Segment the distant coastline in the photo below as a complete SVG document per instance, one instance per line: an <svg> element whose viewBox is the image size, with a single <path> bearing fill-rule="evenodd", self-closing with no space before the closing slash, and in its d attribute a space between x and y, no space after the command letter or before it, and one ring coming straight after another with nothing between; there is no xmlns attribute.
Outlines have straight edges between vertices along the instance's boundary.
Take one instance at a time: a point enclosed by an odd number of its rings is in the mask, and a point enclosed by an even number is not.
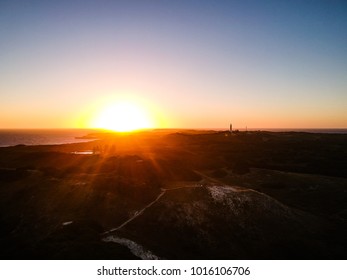
<svg viewBox="0 0 347 280"><path fill-rule="evenodd" d="M233 130L237 130L241 132L244 131L260 131L279 132L298 132L315 133L334 134L347 134L347 128L236 128ZM217 130L226 130L226 128L221 128Z"/></svg>
<svg viewBox="0 0 347 280"><path fill-rule="evenodd" d="M259 130L263 131L280 132L298 132L317 133L322 133L327 134L325 133L332 134L347 134L347 129L345 128L327 128L329 129L323 128L322 129L316 128L299 128L301 129L293 128L275 128L277 129L269 128L262 128L260 129L247 129L250 131L254 131Z"/></svg>
<svg viewBox="0 0 347 280"><path fill-rule="evenodd" d="M94 135L104 131L95 129L0 129L0 147L4 147L20 145L54 145L86 142L95 140ZM305 129L289 128L248 128L247 131L258 131L281 132L297 132L312 133L335 134L347 134L347 129L338 128L336 129L325 129L309 128ZM211 130L220 131L227 130L224 128L195 128L193 129L178 129L181 130ZM246 131L246 128L237 128L233 129L242 132ZM172 130L178 130L177 128ZM169 128L164 130L170 130Z"/></svg>
<svg viewBox="0 0 347 280"><path fill-rule="evenodd" d="M20 145L27 145L31 146L36 145L54 145L75 143L88 142L95 139L88 139L82 138L89 134L97 132L97 130L89 129L0 129L0 147L4 147Z"/></svg>
<svg viewBox="0 0 347 280"><path fill-rule="evenodd" d="M236 127L232 130L234 131L238 131L242 132L249 131L258 131L279 132L300 132L313 133L334 134L347 134L347 128L252 128L240 127ZM160 129L160 128L157 130L185 130L206 131L223 131L230 130L226 127L222 128L164 128Z"/></svg>

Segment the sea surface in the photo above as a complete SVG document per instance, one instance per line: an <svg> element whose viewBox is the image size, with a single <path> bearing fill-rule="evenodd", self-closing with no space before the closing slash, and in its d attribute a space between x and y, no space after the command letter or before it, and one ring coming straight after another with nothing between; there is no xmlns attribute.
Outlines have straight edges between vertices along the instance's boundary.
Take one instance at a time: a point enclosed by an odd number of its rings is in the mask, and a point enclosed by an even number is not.
<svg viewBox="0 0 347 280"><path fill-rule="evenodd" d="M89 139L77 139L74 137L81 137L97 131L98 130L86 129L0 129L0 147L12 146L19 145L48 145L63 144L85 142L92 141Z"/></svg>
<svg viewBox="0 0 347 280"><path fill-rule="evenodd" d="M12 146L19 145L48 145L63 144L85 142L92 141L89 139L76 139L76 137L80 137L88 135L88 134L98 132L98 130L88 129L0 129L0 147ZM263 128L265 129L248 129L248 131L255 131L259 130L266 131L278 132L293 131L299 132L322 133L328 133L347 134L347 129L269 129ZM245 131L245 129L239 129L239 131ZM215 130L221 130L220 128Z"/></svg>

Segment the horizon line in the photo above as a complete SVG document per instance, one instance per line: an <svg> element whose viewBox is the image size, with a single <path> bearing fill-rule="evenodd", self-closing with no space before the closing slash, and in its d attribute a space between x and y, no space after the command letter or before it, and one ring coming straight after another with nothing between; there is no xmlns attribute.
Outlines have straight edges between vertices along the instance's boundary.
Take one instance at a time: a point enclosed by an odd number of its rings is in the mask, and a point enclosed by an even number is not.
<svg viewBox="0 0 347 280"><path fill-rule="evenodd" d="M266 130L270 129L283 130L333 130L343 129L341 130L347 129L347 125L346 127L237 127L233 128L233 131L237 130L241 131L256 130ZM12 127L8 128L0 128L0 130L95 130L110 131L114 130L103 128L81 128L75 127L77 128L68 127L70 128L58 127L33 127L31 128ZM160 130L216 130L221 131L225 130L229 131L229 128L218 127L212 128L192 128L168 127L159 128L161 127L156 127L154 128L150 128L136 129L132 131L137 131Z"/></svg>

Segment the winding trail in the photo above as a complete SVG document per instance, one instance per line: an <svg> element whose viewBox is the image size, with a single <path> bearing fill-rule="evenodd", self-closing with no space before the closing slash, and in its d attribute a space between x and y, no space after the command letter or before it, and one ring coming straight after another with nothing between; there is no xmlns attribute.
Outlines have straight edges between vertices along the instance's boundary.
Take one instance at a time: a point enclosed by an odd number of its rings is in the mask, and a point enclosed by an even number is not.
<svg viewBox="0 0 347 280"><path fill-rule="evenodd" d="M225 205L229 210L235 212L237 216L241 213L238 209L240 208L239 204L245 201L255 199L256 202L260 201L265 209L271 209L275 206L275 210L285 214L287 218L292 216L289 208L285 205L266 194L248 188L242 187L236 185L232 186L217 179L211 177L201 172L193 170L203 178L200 182L174 182L171 184L166 185L166 188L161 188L160 192L156 198L141 209L137 211L128 219L120 225L101 234L102 241L107 242L113 242L126 247L130 250L132 254L144 260L153 259L162 259L162 257L158 256L153 252L140 244L134 241L117 234L117 231L121 229L141 215L148 209L161 199L167 192L181 189L196 188L202 188L207 190L210 197L216 202ZM258 194L254 197L249 195L253 195ZM234 202L236 198L237 203Z"/></svg>
<svg viewBox="0 0 347 280"><path fill-rule="evenodd" d="M113 242L125 246L136 256L142 259L150 259L155 260L160 258L154 254L149 250L148 250L141 245L129 239L119 237L114 233L119 230L138 217L143 214L145 210L149 208L159 200L167 191L180 189L187 188L191 188L204 187L201 185L195 185L193 186L188 186L172 188L169 189L161 188L161 192L155 199L140 210L135 212L135 214L127 220L117 227L105 232L100 235L103 236L102 241L107 242Z"/></svg>
<svg viewBox="0 0 347 280"><path fill-rule="evenodd" d="M154 204L168 191L169 191L186 188L197 188L204 187L201 185L196 185L192 186L187 186L171 188L167 189L165 188L161 188L161 193L157 196L155 200L154 200L148 204L143 208L140 210L136 211L134 215L117 227L115 228L113 228L101 234L102 235L108 235L118 230L119 230L138 217L143 214L145 210L149 208Z"/></svg>
<svg viewBox="0 0 347 280"><path fill-rule="evenodd" d="M138 216L142 215L145 210L149 208L155 203L165 194L166 190L161 189L163 190L162 191L157 197L154 201L150 202L150 203L140 210L135 212L135 214L130 218L123 223L117 227L103 233L102 235L106 235L116 231L120 229L129 223L133 220L137 218Z"/></svg>
<svg viewBox="0 0 347 280"><path fill-rule="evenodd" d="M116 228L113 228L101 234L103 236L111 234L119 230L135 219L143 214L145 210L149 208L159 200L166 192L175 190L179 189L192 188L200 188L207 187L203 185L205 184L198 183L191 186L185 186L170 188L161 188L161 193L157 196L155 200L154 200L148 204L143 208L135 212L135 214ZM201 176L210 183L216 183L220 185L226 185L222 181L212 178L201 172L194 170L194 172L195 172ZM234 188L236 187L229 186L230 189L235 192L240 192L245 191L245 190Z"/></svg>
<svg viewBox="0 0 347 280"><path fill-rule="evenodd" d="M203 177L208 183L198 183L191 185L187 185L169 188L161 188L161 193L151 202L145 206L141 209L135 212L135 214L128 219L117 227L111 229L101 234L103 242L114 242L124 246L128 247L131 252L135 255L142 259L161 259L141 245L129 239L117 236L116 232L121 229L128 224L138 217L142 215L147 209L151 207L167 192L176 190L180 189L195 188L207 188L212 186L207 185L212 183L225 186L225 183L210 177L200 172L194 171ZM227 187L233 192L245 191L231 186Z"/></svg>

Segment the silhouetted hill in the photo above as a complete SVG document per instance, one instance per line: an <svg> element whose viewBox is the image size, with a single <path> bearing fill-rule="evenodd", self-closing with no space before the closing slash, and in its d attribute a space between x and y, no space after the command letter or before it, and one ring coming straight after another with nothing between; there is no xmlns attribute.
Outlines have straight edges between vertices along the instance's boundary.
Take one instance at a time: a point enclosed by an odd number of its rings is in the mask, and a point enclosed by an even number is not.
<svg viewBox="0 0 347 280"><path fill-rule="evenodd" d="M21 146L0 148L0 233L1 259L122 259L145 258L190 259L346 259L347 183L345 161L347 157L347 134L322 134L287 132L280 133L266 132L242 132L236 133L209 131L155 130L137 133L97 135L99 140L86 143L44 146Z"/></svg>

